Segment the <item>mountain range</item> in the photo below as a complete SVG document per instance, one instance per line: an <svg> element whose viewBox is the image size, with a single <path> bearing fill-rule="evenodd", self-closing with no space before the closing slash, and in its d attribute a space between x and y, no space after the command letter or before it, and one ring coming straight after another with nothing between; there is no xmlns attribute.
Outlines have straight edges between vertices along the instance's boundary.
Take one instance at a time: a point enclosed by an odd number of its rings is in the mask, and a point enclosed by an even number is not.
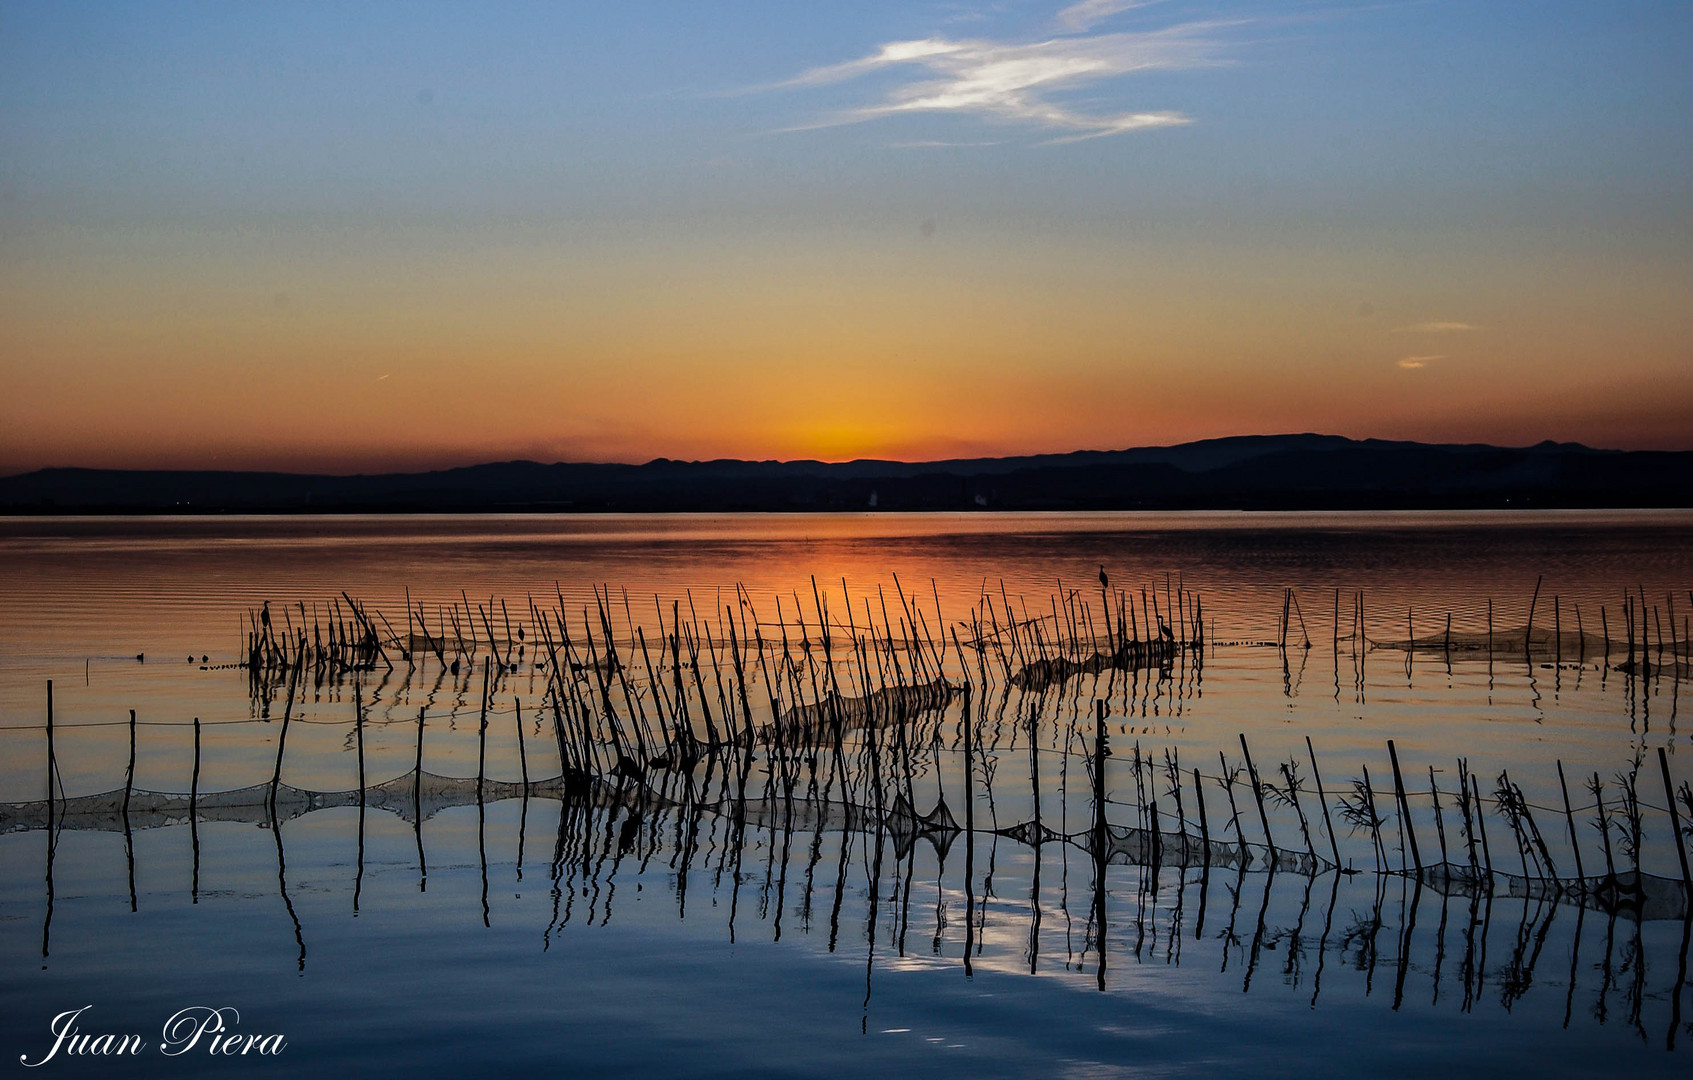
<svg viewBox="0 0 1693 1080"><path fill-rule="evenodd" d="M1438 444L1293 434L1220 438L1164 447L922 462L859 460L844 462L656 459L643 464L500 462L425 472L358 475L314 475L269 472L52 468L0 478L0 513L650 512L1223 509L1621 508L1693 506L1693 451L1614 451L1552 441L1518 449L1478 444Z"/></svg>

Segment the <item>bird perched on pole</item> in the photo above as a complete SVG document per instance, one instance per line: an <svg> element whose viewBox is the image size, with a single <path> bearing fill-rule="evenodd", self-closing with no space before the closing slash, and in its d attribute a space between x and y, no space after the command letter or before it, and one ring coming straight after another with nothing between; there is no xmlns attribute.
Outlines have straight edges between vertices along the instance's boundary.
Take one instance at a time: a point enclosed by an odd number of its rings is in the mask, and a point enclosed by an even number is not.
<svg viewBox="0 0 1693 1080"><path fill-rule="evenodd" d="M1102 563L1099 569L1099 580L1102 588L1109 588L1109 579Z"/></svg>

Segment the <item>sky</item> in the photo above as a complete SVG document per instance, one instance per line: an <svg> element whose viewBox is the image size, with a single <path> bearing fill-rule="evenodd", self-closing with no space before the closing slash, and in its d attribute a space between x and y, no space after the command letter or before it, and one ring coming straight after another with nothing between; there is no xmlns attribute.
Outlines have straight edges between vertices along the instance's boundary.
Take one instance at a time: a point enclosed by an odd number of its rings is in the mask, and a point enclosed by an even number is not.
<svg viewBox="0 0 1693 1080"><path fill-rule="evenodd" d="M943 458L1116 448L1285 431L1524 445L1551 438L1619 448L1693 448L1693 3L1669 2L1034 2L208 3L0 2L0 474L50 466L390 471L503 460Z"/></svg>

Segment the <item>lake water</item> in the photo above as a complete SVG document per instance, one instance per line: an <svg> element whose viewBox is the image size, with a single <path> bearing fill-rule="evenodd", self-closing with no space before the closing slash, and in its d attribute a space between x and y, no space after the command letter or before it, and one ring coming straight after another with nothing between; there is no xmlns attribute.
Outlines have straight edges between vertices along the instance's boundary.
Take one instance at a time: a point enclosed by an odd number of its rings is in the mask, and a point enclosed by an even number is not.
<svg viewBox="0 0 1693 1080"><path fill-rule="evenodd" d="M1677 786L1693 775L1678 717L1693 599L1693 512L1555 513L24 519L0 521L0 804L0 1050L35 1060L52 1046L51 1018L84 1005L82 1032L139 1032L152 1046L138 1058L49 1062L87 1075L360 1072L414 1076L546 1067L588 1075L1103 1075L1281 1069L1317 1074L1686 1074L1688 921L1658 751ZM548 783L569 762L538 612L574 635L609 633L631 684L613 711L659 715L678 700L762 725L838 682L843 694L938 675L956 690L882 735L855 729L839 745L724 755L579 788ZM393 654L370 670L290 681L244 669L250 615L267 603L278 634L347 610L361 603ZM1003 677L1045 647L1078 658L1111 649L1102 608L1127 601L1182 630L1202 611L1203 645L1034 690ZM159 1054L164 1018L188 1006L234 1007L243 1033L286 1035L280 1057ZM1544 883L1607 873L1639 867L1657 891L1638 910ZM679 616L702 635L700 681L682 686L661 644ZM1492 891L1408 871L1412 860L1461 868L1485 859L1498 874ZM1343 814L1366 768L1382 818L1381 844ZM412 615L433 638L478 639L476 658L414 646ZM942 803L958 828L924 827L891 810L901 796L923 814ZM1626 603L1642 624L1649 668L1627 664ZM1480 829L1463 832L1459 760L1479 797ZM1197 858L1203 797L1209 836L1252 857ZM55 804L48 812L47 682L53 682ZM1532 607L1534 628L1563 631L1553 651L1520 647ZM730 630L755 645L738 685L728 661ZM1495 792L1519 787L1531 816L1514 825ZM1395 811L1390 738L1404 775L1406 816ZM1260 812L1245 767L1248 748L1268 796ZM132 807L119 815L133 732ZM1446 635L1461 648L1395 648ZM1112 854L1093 844L1102 805ZM986 643L988 620L1023 628ZM1598 829L1590 780L1611 816ZM836 652L820 659L824 617Z"/></svg>

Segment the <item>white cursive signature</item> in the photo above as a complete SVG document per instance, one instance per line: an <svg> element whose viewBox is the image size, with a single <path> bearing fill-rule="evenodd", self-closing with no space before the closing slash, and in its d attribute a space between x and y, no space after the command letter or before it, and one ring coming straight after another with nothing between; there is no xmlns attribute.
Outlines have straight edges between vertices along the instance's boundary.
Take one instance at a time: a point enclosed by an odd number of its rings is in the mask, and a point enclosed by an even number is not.
<svg viewBox="0 0 1693 1080"><path fill-rule="evenodd" d="M171 1015L164 1023L158 1049L162 1055L175 1057L201 1046L212 1056L280 1055L286 1046L286 1038L279 1034L243 1034L233 1030L240 1021L239 1011L231 1007L189 1006ZM57 1014L48 1026L55 1042L38 1060L31 1062L27 1054L21 1054L19 1060L26 1068L38 1067L59 1056L139 1056L148 1046L139 1034L99 1033L84 1032L77 1023L92 1006L86 1006Z"/></svg>

